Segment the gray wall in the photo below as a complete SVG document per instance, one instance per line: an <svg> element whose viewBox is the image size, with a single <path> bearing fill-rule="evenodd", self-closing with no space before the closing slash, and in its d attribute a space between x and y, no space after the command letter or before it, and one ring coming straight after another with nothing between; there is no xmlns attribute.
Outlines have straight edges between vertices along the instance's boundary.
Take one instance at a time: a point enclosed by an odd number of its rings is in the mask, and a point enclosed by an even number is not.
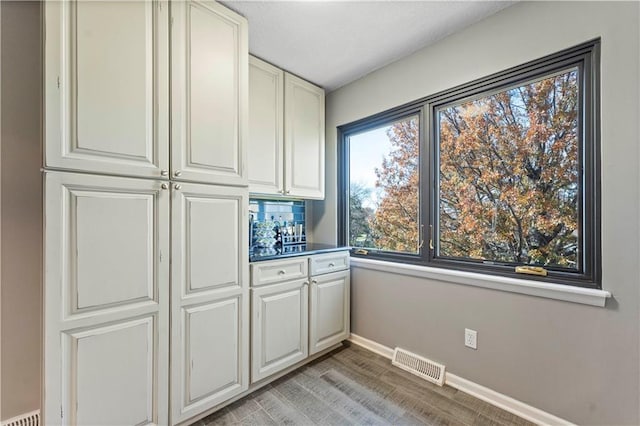
<svg viewBox="0 0 640 426"><path fill-rule="evenodd" d="M1 365L1 387L0 414L3 420L40 408L41 386L41 311L42 213L41 144L41 83L42 77L40 4L36 2L3 2L1 4L1 113L1 234Z"/></svg>
<svg viewBox="0 0 640 426"><path fill-rule="evenodd" d="M352 274L352 332L390 347L400 346L446 364L448 371L579 424L640 424L640 378L639 341L640 336L639 163L639 4L635 2L523 2L327 95L327 202L313 204L316 241L333 242L336 234L336 127L421 97L479 78L597 37L602 37L602 189L603 287L615 295L601 308L355 268ZM478 330L478 351L463 347L464 327Z"/></svg>

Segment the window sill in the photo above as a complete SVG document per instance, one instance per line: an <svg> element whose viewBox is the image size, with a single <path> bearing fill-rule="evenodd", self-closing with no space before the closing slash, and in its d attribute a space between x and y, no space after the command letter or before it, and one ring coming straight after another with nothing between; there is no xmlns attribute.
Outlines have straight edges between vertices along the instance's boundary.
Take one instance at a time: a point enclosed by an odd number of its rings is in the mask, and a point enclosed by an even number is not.
<svg viewBox="0 0 640 426"><path fill-rule="evenodd" d="M605 307L606 299L612 297L611 293L605 290L582 288L561 284L545 283L506 277L492 276L477 273L436 268L351 257L351 266L353 267L403 275L448 282L516 293L595 306Z"/></svg>

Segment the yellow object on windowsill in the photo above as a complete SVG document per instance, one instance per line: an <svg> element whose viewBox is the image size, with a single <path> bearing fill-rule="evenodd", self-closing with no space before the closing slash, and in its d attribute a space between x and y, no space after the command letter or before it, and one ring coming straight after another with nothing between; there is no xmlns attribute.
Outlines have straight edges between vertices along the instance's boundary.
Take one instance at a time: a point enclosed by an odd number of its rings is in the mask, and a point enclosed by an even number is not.
<svg viewBox="0 0 640 426"><path fill-rule="evenodd" d="M543 276L547 276L547 270L542 267L534 266L519 266L515 267L515 273L521 273L525 274Z"/></svg>

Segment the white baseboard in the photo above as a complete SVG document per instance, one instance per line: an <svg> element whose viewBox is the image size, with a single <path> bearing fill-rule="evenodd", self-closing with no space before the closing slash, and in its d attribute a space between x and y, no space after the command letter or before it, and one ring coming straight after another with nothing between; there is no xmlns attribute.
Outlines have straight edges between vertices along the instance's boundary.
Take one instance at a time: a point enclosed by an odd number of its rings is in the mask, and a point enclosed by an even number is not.
<svg viewBox="0 0 640 426"><path fill-rule="evenodd" d="M388 359L392 359L394 350L390 348L378 343L355 334L351 333L349 339L349 341L355 344L371 351Z"/></svg>
<svg viewBox="0 0 640 426"><path fill-rule="evenodd" d="M518 416L526 420L542 425L564 426L573 424L565 420L513 398L448 372L445 375L445 383L468 394Z"/></svg>
<svg viewBox="0 0 640 426"><path fill-rule="evenodd" d="M548 425L559 426L572 425L572 423L539 409L483 386L448 372L445 372L445 384L455 388L506 411L532 422L541 425ZM381 344L352 333L350 336L349 341L391 360L394 350Z"/></svg>

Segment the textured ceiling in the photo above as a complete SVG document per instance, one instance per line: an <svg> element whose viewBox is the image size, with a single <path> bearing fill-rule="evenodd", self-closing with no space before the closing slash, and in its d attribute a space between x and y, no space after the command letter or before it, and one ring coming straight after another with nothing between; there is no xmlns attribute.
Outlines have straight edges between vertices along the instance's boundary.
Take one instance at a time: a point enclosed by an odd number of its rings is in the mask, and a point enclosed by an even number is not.
<svg viewBox="0 0 640 426"><path fill-rule="evenodd" d="M514 3L514 1L290 1L223 1L222 3L249 19L249 51L259 57L321 86L330 91L338 88L392 62L485 18Z"/></svg>

